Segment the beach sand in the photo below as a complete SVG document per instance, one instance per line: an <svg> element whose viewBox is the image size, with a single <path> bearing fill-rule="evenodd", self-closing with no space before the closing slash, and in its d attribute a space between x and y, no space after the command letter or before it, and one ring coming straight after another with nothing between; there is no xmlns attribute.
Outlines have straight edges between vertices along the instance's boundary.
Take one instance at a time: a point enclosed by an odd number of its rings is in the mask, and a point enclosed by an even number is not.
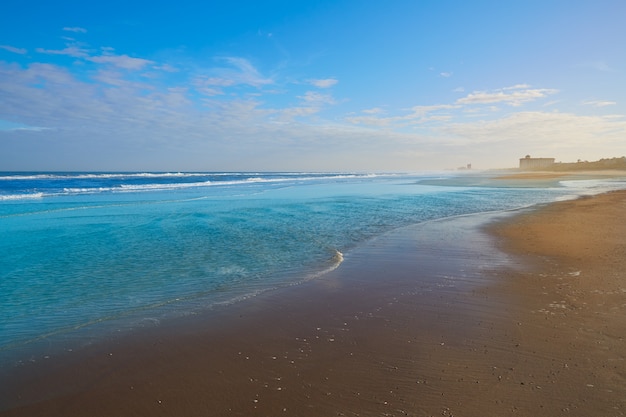
<svg viewBox="0 0 626 417"><path fill-rule="evenodd" d="M542 416L620 416L626 414L626 237L623 215L626 208L626 191L556 203L510 216L496 216L487 223L477 223L472 216L420 225L386 235L348 254L343 265L323 278L297 286L270 292L230 307L171 321L74 352L23 365L4 377L0 389L0 416L198 416L202 415L263 416L474 416L497 415Z"/></svg>

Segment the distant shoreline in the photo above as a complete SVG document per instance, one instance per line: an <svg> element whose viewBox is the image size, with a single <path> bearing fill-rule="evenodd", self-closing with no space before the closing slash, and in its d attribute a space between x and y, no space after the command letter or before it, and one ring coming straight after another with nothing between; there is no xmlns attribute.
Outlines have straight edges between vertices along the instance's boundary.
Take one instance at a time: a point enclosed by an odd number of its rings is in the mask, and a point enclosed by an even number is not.
<svg viewBox="0 0 626 417"><path fill-rule="evenodd" d="M518 179L523 180L554 179L559 178L570 177L573 179L580 179L580 177L591 178L626 177L626 169L604 170L588 170L584 169L578 170L552 170L548 169L532 170L510 169L512 170L500 173L493 177L493 179L498 180Z"/></svg>

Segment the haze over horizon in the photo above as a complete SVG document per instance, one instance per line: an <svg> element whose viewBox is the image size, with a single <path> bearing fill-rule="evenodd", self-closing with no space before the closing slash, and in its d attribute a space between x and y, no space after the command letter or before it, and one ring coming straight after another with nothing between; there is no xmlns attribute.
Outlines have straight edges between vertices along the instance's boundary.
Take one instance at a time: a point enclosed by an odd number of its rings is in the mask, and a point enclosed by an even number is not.
<svg viewBox="0 0 626 417"><path fill-rule="evenodd" d="M88 3L71 0L52 2L8 0L0 17L0 171L25 170L220 171L414 171L455 168L470 163L477 169L514 167L523 156L552 157L564 162L625 156L626 152L626 56L624 52L626 3L620 0L578 1L386 1L238 1L226 2L174 1Z"/></svg>

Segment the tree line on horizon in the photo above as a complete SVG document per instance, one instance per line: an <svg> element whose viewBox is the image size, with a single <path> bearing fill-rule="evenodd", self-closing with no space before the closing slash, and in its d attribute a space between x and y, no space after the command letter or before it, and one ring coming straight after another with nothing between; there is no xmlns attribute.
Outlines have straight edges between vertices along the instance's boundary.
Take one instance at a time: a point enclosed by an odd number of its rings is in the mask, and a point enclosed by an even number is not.
<svg viewBox="0 0 626 417"><path fill-rule="evenodd" d="M577 162L567 163L560 162L552 164L550 167L542 168L544 170L566 171L583 170L626 170L626 155L621 157L609 158L604 158L597 161L586 161L578 160Z"/></svg>

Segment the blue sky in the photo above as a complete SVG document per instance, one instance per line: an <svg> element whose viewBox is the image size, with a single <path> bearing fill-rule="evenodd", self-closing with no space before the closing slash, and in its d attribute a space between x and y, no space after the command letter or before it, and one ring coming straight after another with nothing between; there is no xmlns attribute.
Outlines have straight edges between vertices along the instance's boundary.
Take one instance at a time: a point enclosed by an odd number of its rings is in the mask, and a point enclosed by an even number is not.
<svg viewBox="0 0 626 417"><path fill-rule="evenodd" d="M429 1L408 0L372 1L124 1L91 2L7 0L0 16L0 170L179 170L414 171L457 168L471 162L475 168L513 167L526 154L566 161L589 160L626 155L626 2L621 0Z"/></svg>

